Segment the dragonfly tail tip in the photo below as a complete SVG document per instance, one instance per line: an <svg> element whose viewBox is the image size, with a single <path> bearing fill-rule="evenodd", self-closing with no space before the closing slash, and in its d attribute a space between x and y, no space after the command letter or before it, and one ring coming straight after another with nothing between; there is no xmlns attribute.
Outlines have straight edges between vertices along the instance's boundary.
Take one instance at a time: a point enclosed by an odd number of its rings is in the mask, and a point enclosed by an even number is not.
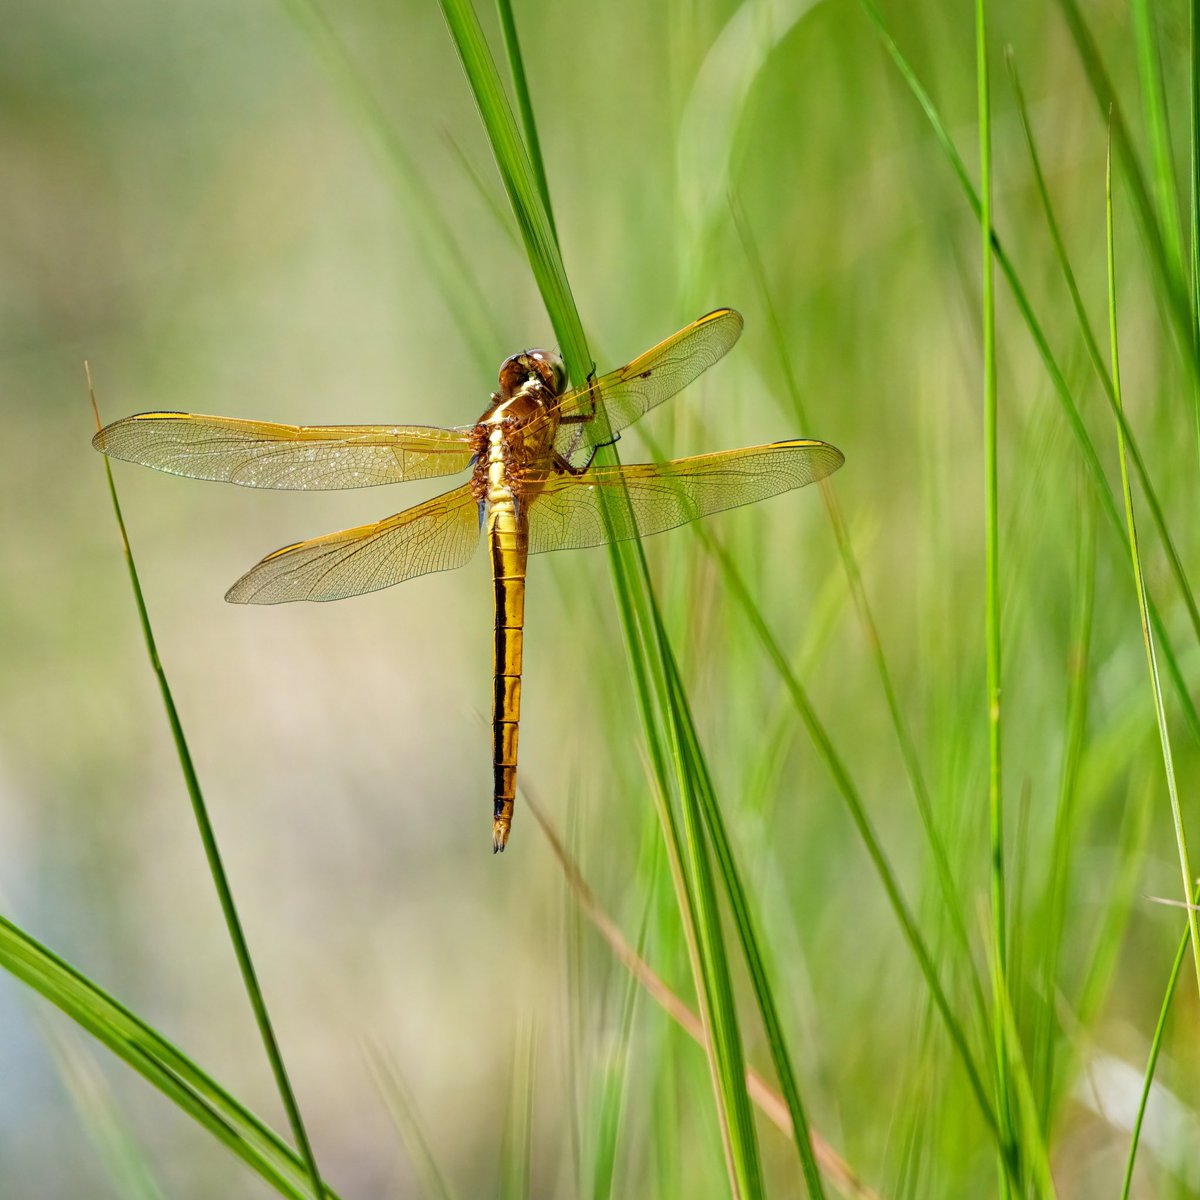
<svg viewBox="0 0 1200 1200"><path fill-rule="evenodd" d="M510 830L510 825L507 821L495 820L493 830L493 853L499 853L505 850Z"/></svg>

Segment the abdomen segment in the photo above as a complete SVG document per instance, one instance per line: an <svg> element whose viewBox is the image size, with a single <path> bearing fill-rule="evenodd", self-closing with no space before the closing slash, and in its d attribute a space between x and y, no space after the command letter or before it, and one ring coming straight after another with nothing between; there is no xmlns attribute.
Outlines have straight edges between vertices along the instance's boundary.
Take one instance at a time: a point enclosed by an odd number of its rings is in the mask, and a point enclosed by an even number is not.
<svg viewBox="0 0 1200 1200"><path fill-rule="evenodd" d="M522 660L526 553L525 540L513 507L493 506L489 523L489 543L492 561L495 604L493 724L493 761L494 779L493 852L503 851L509 836L515 799Z"/></svg>

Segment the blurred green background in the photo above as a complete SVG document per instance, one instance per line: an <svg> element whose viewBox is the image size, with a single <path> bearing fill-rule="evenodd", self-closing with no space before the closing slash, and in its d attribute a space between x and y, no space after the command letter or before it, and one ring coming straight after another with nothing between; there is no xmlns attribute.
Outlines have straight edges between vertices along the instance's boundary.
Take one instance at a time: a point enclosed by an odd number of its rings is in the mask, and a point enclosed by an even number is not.
<svg viewBox="0 0 1200 1200"><path fill-rule="evenodd" d="M129 592L87 401L82 361L90 360L104 420L150 408L298 422L471 423L512 351L553 341L438 7L350 1L323 10L466 257L476 310L446 289L411 197L301 4L10 3L0 44L0 522L0 904L5 912L153 1023L280 1130L285 1126L214 898ZM644 996L625 1027L626 974L580 916L544 838L520 801L507 854L490 855L490 599L486 562L336 605L238 608L221 603L226 586L274 546L389 514L440 490L436 483L340 494L262 494L114 467L158 639L297 1093L324 1172L344 1197L413 1195L413 1165L371 1077L368 1042L392 1055L457 1195L521 1194L506 1165L528 1101L530 1196L592 1194L600 1091L614 1077L624 1089L612 1195L728 1195L705 1058ZM743 311L747 334L727 360L644 424L671 456L797 436L833 441L848 459L835 481L982 968L987 880L979 229L951 169L860 5L852 0L587 5L530 0L516 8L566 267L601 369L620 363L719 304ZM1004 742L1018 1026L1051 1009L1060 1021L1048 1144L1061 1196L1117 1195L1148 1046L1183 918L1151 897L1180 895L1179 871L1127 554L1102 516L1038 354L1002 285L998 307ZM840 797L749 625L695 536L685 528L645 546L732 836L753 895L812 1123L880 1195L993 1196L995 1160L927 993ZM674 989L694 1006L603 554L580 551L530 563L521 774L569 840L601 902ZM706 528L732 552L848 765L964 1015L970 1004L890 718L816 488L712 519ZM1069 255L1104 343L1104 126L1058 4L1016 0L991 10L997 224L1110 476L1117 481L1117 439L1054 260L1002 54L1011 46ZM44 1198L122 1194L80 1115L46 1032L66 1024L17 983L0 978L0 1194ZM1185 566L1197 569L1196 444L1189 384L1119 181L1116 193L1125 402ZM146 1162L171 1197L268 1196L267 1186L105 1052L85 1043ZM1200 1196L1195 979L1185 963L1133 1194ZM926 85L974 177L978 160L973 7L891 0L883 18ZM1084 675L1088 707L1065 877L1051 866L1083 541L1096 531L1095 626ZM1145 162L1150 160L1129 7L1101 0L1084 9ZM1187 6L1155 6L1155 29L1180 172L1187 166ZM1192 694L1200 667L1195 634L1148 526L1142 542L1149 582ZM798 428L730 198L752 228L812 427ZM794 1153L766 1122L759 1131L772 1196L801 1194ZM1051 880L1067 880L1064 948L1051 987L1041 977ZM1167 692L1181 793L1194 822L1197 746ZM750 1063L771 1074L750 1005L743 1024ZM634 429L619 447L626 462L645 457Z"/></svg>

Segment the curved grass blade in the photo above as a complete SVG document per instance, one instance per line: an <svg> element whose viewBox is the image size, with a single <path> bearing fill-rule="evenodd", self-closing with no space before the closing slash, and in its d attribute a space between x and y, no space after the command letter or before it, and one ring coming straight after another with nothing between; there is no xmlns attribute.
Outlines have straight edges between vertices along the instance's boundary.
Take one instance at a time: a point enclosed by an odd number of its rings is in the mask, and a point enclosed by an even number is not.
<svg viewBox="0 0 1200 1200"><path fill-rule="evenodd" d="M1154 706L1183 882L1184 900L1191 900L1195 878L1191 870L1185 828L1176 783L1170 737L1159 677L1155 644L1148 620L1146 590L1141 563L1128 470L1125 440L1118 423L1117 432L1122 484L1129 535L1130 553ZM1106 171L1106 229L1109 295L1108 303L1113 382L1118 406L1123 410L1119 360L1119 346L1116 301L1116 281L1110 153ZM1188 916L1198 990L1200 990L1200 922L1194 909L1189 907Z"/></svg>
<svg viewBox="0 0 1200 1200"><path fill-rule="evenodd" d="M276 1085L294 1137L307 1167L315 1196L324 1195L321 1177L299 1107L287 1073L249 950L181 723L157 648L121 511L109 460L104 456L104 468L139 618L152 668L156 677L207 861L245 988ZM90 369L85 363L91 401L98 430L101 425Z"/></svg>
<svg viewBox="0 0 1200 1200"><path fill-rule="evenodd" d="M326 1186L322 1192L314 1191L311 1173L305 1161L264 1123L215 1082L173 1044L77 970L10 921L0 915L0 967L52 1003L153 1085L246 1163L288 1200L310 1200L321 1195L327 1200L337 1200L336 1194Z"/></svg>
<svg viewBox="0 0 1200 1200"><path fill-rule="evenodd" d="M795 1076L781 1018L777 1008L757 928L732 850L707 766L686 702L676 662L672 653L667 659L669 684L680 708L689 756L696 765L700 784L698 795L706 833L713 850L729 901L746 960L771 1054L787 1105L809 1195L817 1200L825 1196L818 1168L812 1153L808 1121Z"/></svg>

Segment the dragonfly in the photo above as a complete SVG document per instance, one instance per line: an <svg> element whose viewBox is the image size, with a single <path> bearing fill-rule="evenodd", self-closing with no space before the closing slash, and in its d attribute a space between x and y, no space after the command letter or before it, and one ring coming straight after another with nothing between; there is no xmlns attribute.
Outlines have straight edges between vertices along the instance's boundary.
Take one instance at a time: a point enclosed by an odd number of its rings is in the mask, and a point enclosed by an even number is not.
<svg viewBox="0 0 1200 1200"><path fill-rule="evenodd" d="M470 426L370 425L301 426L178 412L142 412L103 427L92 440L97 451L168 473L253 487L294 490L358 488L470 472L466 484L382 520L284 546L263 558L228 589L226 601L251 604L339 600L468 563L485 537L491 560L495 618L493 649L493 852L504 851L511 829L516 791L527 556L649 536L722 510L752 503L824 478L843 465L843 453L823 441L796 439L660 462L631 465L597 464L595 456L625 428L692 382L727 353L743 331L740 314L726 307L709 313L617 369L570 390L561 356L535 348L505 358L485 412Z"/></svg>

